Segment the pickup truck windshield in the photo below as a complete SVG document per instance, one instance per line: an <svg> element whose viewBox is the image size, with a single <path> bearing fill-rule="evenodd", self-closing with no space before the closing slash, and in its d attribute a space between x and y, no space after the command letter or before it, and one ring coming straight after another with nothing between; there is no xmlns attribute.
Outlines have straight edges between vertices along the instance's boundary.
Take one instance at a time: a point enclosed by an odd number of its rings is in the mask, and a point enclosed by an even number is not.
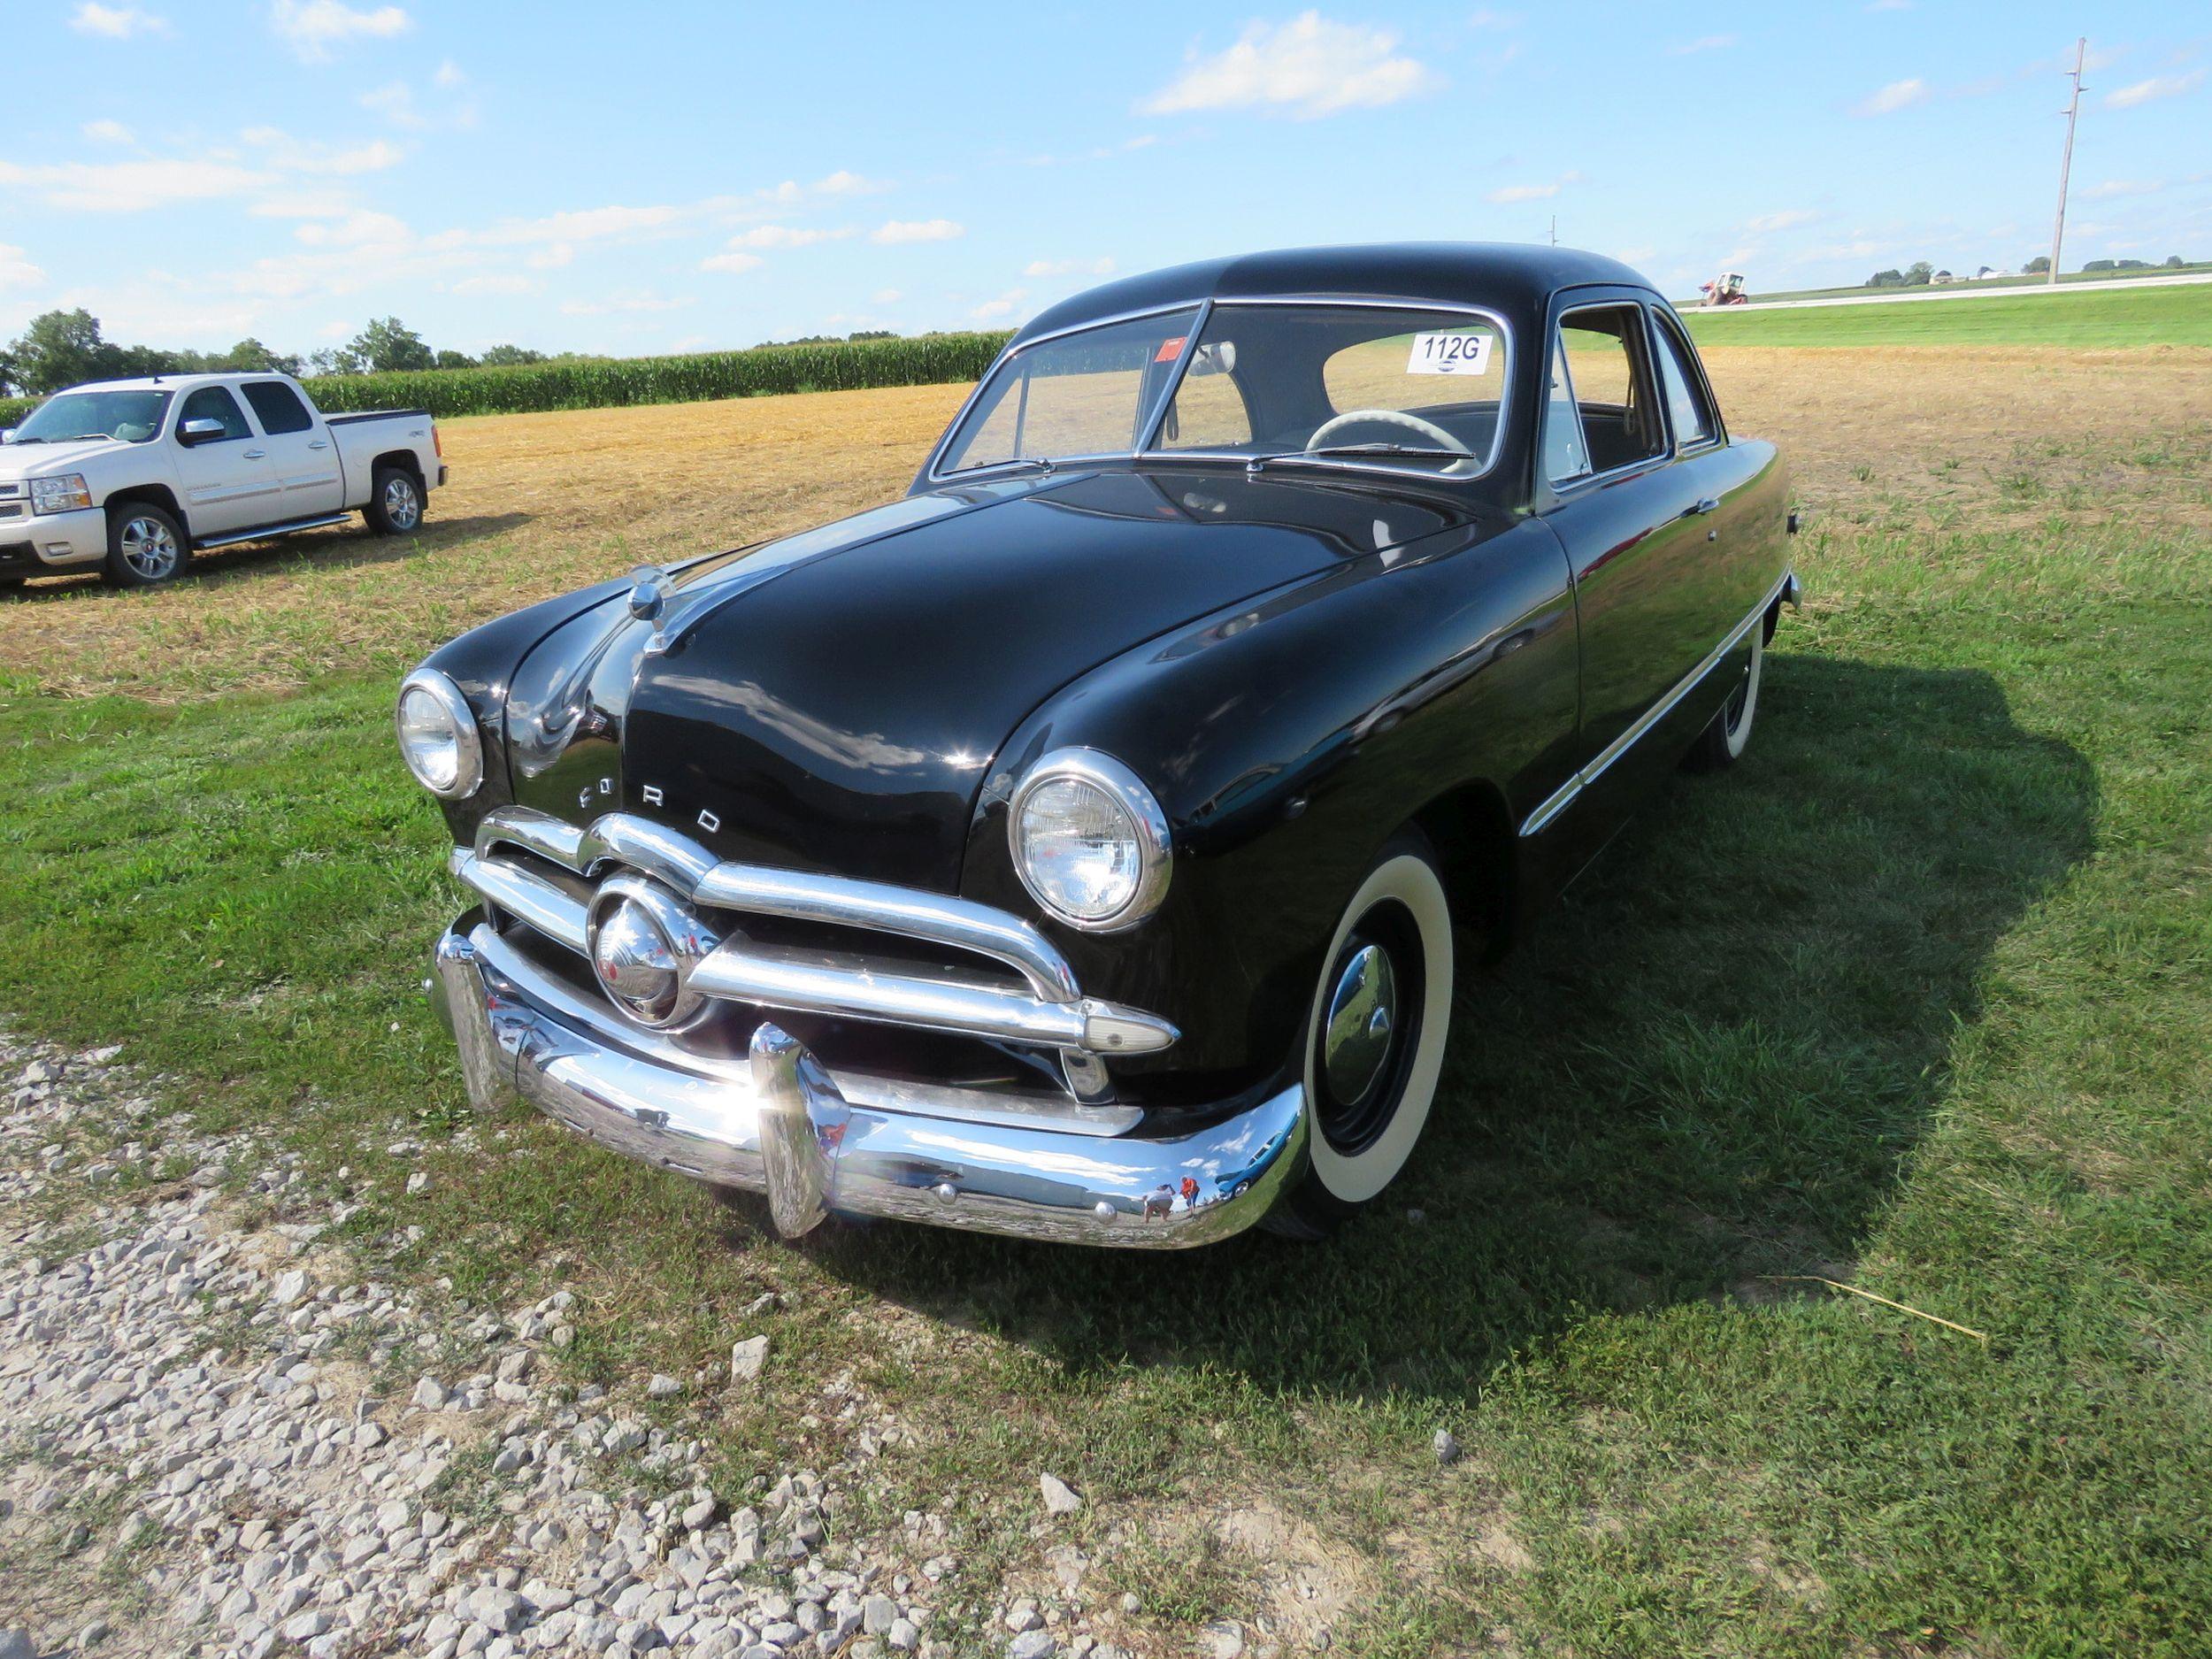
<svg viewBox="0 0 2212 1659"><path fill-rule="evenodd" d="M134 442L150 442L158 433L172 394L156 390L109 390L61 393L50 398L32 413L15 432L15 443L56 442L90 438L105 438Z"/></svg>
<svg viewBox="0 0 2212 1659"><path fill-rule="evenodd" d="M1393 469L1457 479L1486 472L1496 452L1508 365L1502 326L1487 314L1455 309L1313 302L1217 303L1194 337L1195 309L1107 325L1036 342L1002 361L948 445L940 472L1136 454L1194 457Z"/></svg>

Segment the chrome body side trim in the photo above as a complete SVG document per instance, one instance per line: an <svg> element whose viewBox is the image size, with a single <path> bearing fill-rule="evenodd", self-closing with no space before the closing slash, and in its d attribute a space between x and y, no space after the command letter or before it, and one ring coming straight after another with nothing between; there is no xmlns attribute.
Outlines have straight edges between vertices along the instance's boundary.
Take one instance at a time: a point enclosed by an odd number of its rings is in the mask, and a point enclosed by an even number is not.
<svg viewBox="0 0 2212 1659"><path fill-rule="evenodd" d="M747 1057L703 1071L667 1064L634 1042L609 1042L540 984L487 926L448 933L435 947L432 995L457 1037L472 1103L487 1110L517 1098L595 1141L637 1160L704 1180L765 1193L778 1230L795 1237L831 1213L890 1217L1032 1239L1136 1248L1172 1248L1212 1242L1248 1227L1269 1210L1303 1167L1310 1113L1297 1085L1206 1129L1161 1139L1088 1134L1072 1127L919 1115L909 1102L880 1110L780 1028L765 1022L754 1033Z"/></svg>
<svg viewBox="0 0 2212 1659"><path fill-rule="evenodd" d="M1585 789L1694 690L1734 649L1778 601L1786 599L1795 589L1794 572L1786 572L1768 593L1694 669L1617 737L1600 754L1572 775L1524 821L1518 833L1523 838L1540 833Z"/></svg>

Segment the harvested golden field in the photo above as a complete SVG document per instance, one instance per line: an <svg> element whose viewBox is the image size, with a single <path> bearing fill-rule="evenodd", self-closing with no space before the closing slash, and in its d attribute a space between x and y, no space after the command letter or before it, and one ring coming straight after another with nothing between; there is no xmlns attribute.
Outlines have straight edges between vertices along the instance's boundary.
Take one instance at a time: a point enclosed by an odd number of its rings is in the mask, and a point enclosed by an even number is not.
<svg viewBox="0 0 2212 1659"><path fill-rule="evenodd" d="M516 606L651 561L671 560L792 531L900 494L966 388L947 386L453 420L442 427L454 483L434 496L426 531L413 541L380 541L351 526L208 554L172 589L119 595L88 576L42 580L0 597L0 674L69 696L118 691L161 701L190 700L239 687L300 686L328 674L388 666L396 673L443 638ZM2099 350L1932 347L1856 349L1728 348L1705 353L1733 430L1778 439L1834 554L1859 533L2018 529L2062 509L2075 523L2131 518L2198 526L2212 519L2212 488L2191 457L2212 451L2212 351L2197 347Z"/></svg>

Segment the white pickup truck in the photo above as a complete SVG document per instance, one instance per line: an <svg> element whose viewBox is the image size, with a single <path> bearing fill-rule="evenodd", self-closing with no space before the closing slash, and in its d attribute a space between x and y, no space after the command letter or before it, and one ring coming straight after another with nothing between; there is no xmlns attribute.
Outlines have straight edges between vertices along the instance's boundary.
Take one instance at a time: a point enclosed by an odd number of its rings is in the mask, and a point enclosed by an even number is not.
<svg viewBox="0 0 2212 1659"><path fill-rule="evenodd" d="M98 566L116 586L142 587L172 580L185 569L192 551L337 523L357 510L377 534L406 536L420 526L429 489L447 481L438 434L428 412L418 410L323 417L296 380L274 373L221 373L97 382L55 394L0 440L0 587L34 575Z"/></svg>

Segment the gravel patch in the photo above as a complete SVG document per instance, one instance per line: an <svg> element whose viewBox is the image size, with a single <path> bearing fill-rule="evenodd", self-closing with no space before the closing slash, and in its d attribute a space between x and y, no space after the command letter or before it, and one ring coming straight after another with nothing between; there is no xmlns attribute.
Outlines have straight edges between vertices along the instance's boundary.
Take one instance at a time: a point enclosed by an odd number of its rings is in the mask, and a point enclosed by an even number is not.
<svg viewBox="0 0 2212 1659"><path fill-rule="evenodd" d="M493 1659L534 1654L770 1659L778 1655L949 1659L952 1644L932 1637L933 1593L956 1566L936 1517L918 1513L874 1547L829 1540L827 1525L864 1473L859 1465L767 1471L734 1494L705 1484L706 1447L642 1419L621 1398L538 1381L534 1355L570 1339L568 1292L501 1315L434 1308L409 1287L356 1279L343 1254L318 1242L344 1208L315 1208L287 1155L244 1137L202 1138L104 1050L72 1056L0 1036L0 1650L257 1659L274 1654ZM246 1229L227 1166L244 1171L247 1202L325 1219ZM1054 1632L1033 1628L1010 1643L1033 1659L1057 1647ZM767 1356L765 1340L733 1357L734 1376L753 1382ZM872 1451L902 1434L887 1419L863 1435ZM640 1393L674 1401L685 1386L659 1377ZM1081 1636L1068 1649L1114 1659L1113 1648Z"/></svg>

